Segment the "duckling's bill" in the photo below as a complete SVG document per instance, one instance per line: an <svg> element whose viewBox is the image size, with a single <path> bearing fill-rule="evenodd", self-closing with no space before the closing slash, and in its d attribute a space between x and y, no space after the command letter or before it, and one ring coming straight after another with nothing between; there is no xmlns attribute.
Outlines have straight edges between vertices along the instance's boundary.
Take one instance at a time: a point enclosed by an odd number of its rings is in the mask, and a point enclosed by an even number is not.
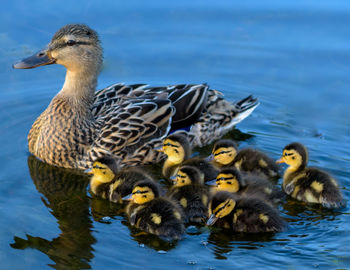
<svg viewBox="0 0 350 270"><path fill-rule="evenodd" d="M214 215L216 214L211 214L209 218L206 223L207 226L211 226L211 225L215 224L215 223L218 219L219 218Z"/></svg>
<svg viewBox="0 0 350 270"><path fill-rule="evenodd" d="M205 182L206 185L213 186L217 186L217 185L216 181L218 180L215 179Z"/></svg>
<svg viewBox="0 0 350 270"><path fill-rule="evenodd" d="M132 195L134 194L130 193L129 195L123 197L122 200L125 201L132 201L133 199Z"/></svg>

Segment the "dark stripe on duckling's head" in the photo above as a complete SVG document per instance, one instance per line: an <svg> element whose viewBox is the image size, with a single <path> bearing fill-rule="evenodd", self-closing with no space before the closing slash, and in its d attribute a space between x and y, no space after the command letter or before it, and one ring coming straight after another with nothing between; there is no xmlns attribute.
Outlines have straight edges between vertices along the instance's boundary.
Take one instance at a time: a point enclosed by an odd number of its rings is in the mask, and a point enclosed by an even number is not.
<svg viewBox="0 0 350 270"><path fill-rule="evenodd" d="M225 168L227 169L222 169L218 174L216 179L216 183L218 188L218 190L226 190L230 192L237 192L242 188L246 186L246 182L239 171L235 168Z"/></svg>
<svg viewBox="0 0 350 270"><path fill-rule="evenodd" d="M236 196L229 192L223 191L218 191L212 198L209 207L209 212L211 216L216 216L216 218L221 218L228 215L229 214L234 210L236 203Z"/></svg>
<svg viewBox="0 0 350 270"><path fill-rule="evenodd" d="M105 156L96 160L94 163L96 162L100 162L100 163L104 164L110 168L115 175L119 170L119 160L114 157L110 156L106 155L108 156Z"/></svg>
<svg viewBox="0 0 350 270"><path fill-rule="evenodd" d="M306 148L303 144L297 142L293 142L284 147L283 153L284 154L282 155L287 157L292 154L292 150L296 151L301 157L302 159L302 166L306 166L306 165L308 161L308 152Z"/></svg>
<svg viewBox="0 0 350 270"><path fill-rule="evenodd" d="M178 173L179 175L179 172L183 172L182 173L187 175L191 182L191 184L195 184L199 185L204 183L203 175L196 167L190 166L183 166L179 169Z"/></svg>
<svg viewBox="0 0 350 270"><path fill-rule="evenodd" d="M186 136L182 134L172 134L168 136L167 136L164 141L164 147L170 146L168 147L173 147L175 150L180 151L178 145L173 143L173 142L177 142L183 149L184 153L184 159L188 159L190 157L191 153L191 146L187 136Z"/></svg>
<svg viewBox="0 0 350 270"><path fill-rule="evenodd" d="M234 141L226 139L222 139L222 140L217 141L214 145L212 152L213 154L217 149L221 148L225 148L232 147L236 149L237 151L237 145Z"/></svg>
<svg viewBox="0 0 350 270"><path fill-rule="evenodd" d="M154 182L150 180L142 180L136 183L135 184L133 189L134 191L136 187L139 187L143 189L146 187L148 187L154 194L154 198L159 197L160 193L159 186Z"/></svg>

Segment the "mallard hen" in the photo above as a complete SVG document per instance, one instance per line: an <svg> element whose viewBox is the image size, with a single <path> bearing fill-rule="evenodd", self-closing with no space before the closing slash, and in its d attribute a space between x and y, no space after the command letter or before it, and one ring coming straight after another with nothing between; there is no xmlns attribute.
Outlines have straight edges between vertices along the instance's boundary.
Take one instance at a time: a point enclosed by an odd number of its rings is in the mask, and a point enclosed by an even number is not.
<svg viewBox="0 0 350 270"><path fill-rule="evenodd" d="M120 159L121 165L130 165L142 163L155 163L164 158L164 154L153 150L162 145L163 140L171 130L186 128L193 139L193 145L201 146L209 143L218 138L251 113L258 105L258 100L250 96L236 103L227 102L218 91L210 89L207 84L184 84L159 87L150 87L144 84L136 84L130 85L116 84L96 92L97 78L102 66L103 53L100 41L96 32L84 24L68 24L57 31L48 45L44 49L14 65L14 68L24 69L53 64L60 64L66 67L67 71L64 85L45 110L35 121L28 135L29 151L43 161L52 165L68 168L85 169L91 166L93 161L109 154Z"/></svg>

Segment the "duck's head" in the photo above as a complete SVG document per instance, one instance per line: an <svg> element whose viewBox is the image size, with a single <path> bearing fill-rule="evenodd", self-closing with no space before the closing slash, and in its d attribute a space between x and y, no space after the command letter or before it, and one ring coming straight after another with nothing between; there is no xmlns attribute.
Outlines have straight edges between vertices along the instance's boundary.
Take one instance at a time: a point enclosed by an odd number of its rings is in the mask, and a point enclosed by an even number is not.
<svg viewBox="0 0 350 270"><path fill-rule="evenodd" d="M186 136L179 134L172 134L168 136L167 136L164 141L163 143L163 147L161 151L165 153L167 156L167 160L172 163L175 164L179 164L190 157L191 153L191 147L189 142Z"/></svg>
<svg viewBox="0 0 350 270"><path fill-rule="evenodd" d="M285 163L287 164L295 170L300 169L298 168L303 168L306 166L308 159L308 153L306 147L300 143L296 142L294 142L284 147L283 152L281 159L278 160L277 163Z"/></svg>
<svg viewBox="0 0 350 270"><path fill-rule="evenodd" d="M215 161L221 165L226 165L231 163L234 159L237 153L237 146L235 142L231 140L218 140L220 141L216 142L213 148L212 153L212 157Z"/></svg>
<svg viewBox="0 0 350 270"><path fill-rule="evenodd" d="M216 178L214 180L207 182L207 184L215 186L218 191L227 191L232 193L236 193L237 192L243 187L246 185L244 178L242 178L241 174L237 169L233 168L228 168L220 171Z"/></svg>
<svg viewBox="0 0 350 270"><path fill-rule="evenodd" d="M57 31L50 42L46 47L35 54L17 63L12 67L22 69L34 68L40 66L52 64L60 64L66 67L68 71L77 72L88 69L89 71L98 73L102 65L102 48L97 33L86 25L82 24L68 24Z"/></svg>
<svg viewBox="0 0 350 270"><path fill-rule="evenodd" d="M160 194L158 185L154 182L149 180L143 180L141 181L140 181L135 184L131 194L127 195L128 196L123 197L123 200L128 200L132 201L137 204L143 204L149 202L154 199L160 196L158 195Z"/></svg>
<svg viewBox="0 0 350 270"><path fill-rule="evenodd" d="M197 185L203 184L204 180L203 178L204 178L203 174L195 167L191 166L182 166L174 177L174 186L179 187L192 184Z"/></svg>
<svg viewBox="0 0 350 270"><path fill-rule="evenodd" d="M208 220L206 224L209 225L214 225L217 220L226 216L230 214L234 209L236 205L236 201L234 195L226 191L218 191L213 197L209 205L209 213L210 215Z"/></svg>
<svg viewBox="0 0 350 270"><path fill-rule="evenodd" d="M92 182L107 183L111 181L112 181L119 169L117 160L112 157L107 156L94 161L92 167L86 170L85 172L94 176L92 178L91 180Z"/></svg>

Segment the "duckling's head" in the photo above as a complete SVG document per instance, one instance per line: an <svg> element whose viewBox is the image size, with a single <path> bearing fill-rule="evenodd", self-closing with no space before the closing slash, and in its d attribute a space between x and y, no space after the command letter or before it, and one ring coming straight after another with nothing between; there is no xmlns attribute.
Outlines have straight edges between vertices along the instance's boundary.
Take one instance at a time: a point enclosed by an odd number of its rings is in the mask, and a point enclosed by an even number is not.
<svg viewBox="0 0 350 270"><path fill-rule="evenodd" d="M88 69L89 71L98 73L101 69L103 56L102 55L102 48L97 33L86 25L82 24L67 24L56 32L47 47L30 57L29 57L14 65L14 68L34 68L39 66L57 63L62 65L72 72L77 72Z"/></svg>
<svg viewBox="0 0 350 270"><path fill-rule="evenodd" d="M148 180L144 180L140 181L135 184L131 194L123 198L125 200L130 200L137 204L143 204L149 202L154 199L158 197L160 193L157 185L155 182Z"/></svg>
<svg viewBox="0 0 350 270"><path fill-rule="evenodd" d="M119 169L117 160L112 157L106 156L104 157L99 159L93 162L92 168L91 168L85 171L89 174L92 174L93 176L91 180L92 182L107 183L111 181L112 181Z"/></svg>
<svg viewBox="0 0 350 270"><path fill-rule="evenodd" d="M306 147L300 143L296 142L294 142L284 147L282 157L281 159L276 162L279 163L285 163L289 165L291 167L296 170L300 168L304 168L306 166L308 159L308 153Z"/></svg>
<svg viewBox="0 0 350 270"><path fill-rule="evenodd" d="M208 225L212 225L219 219L224 217L228 215L234 210L236 203L236 201L234 195L226 191L218 191L213 197L209 205L209 212L210 216L206 224Z"/></svg>
<svg viewBox="0 0 350 270"><path fill-rule="evenodd" d="M172 163L175 164L179 164L190 157L191 153L191 147L187 137L181 134L172 134L168 136L167 136L164 141L163 143L163 147L162 151L167 155L167 160Z"/></svg>
<svg viewBox="0 0 350 270"><path fill-rule="evenodd" d="M234 159L237 153L237 147L236 143L231 140L221 140L217 142L216 142L213 148L212 153L214 160L218 163L222 165L226 165L231 163Z"/></svg>
<svg viewBox="0 0 350 270"><path fill-rule="evenodd" d="M204 180L203 174L195 167L191 166L182 166L178 171L176 175L175 174L174 186L179 187L193 184L198 185L203 184Z"/></svg>
<svg viewBox="0 0 350 270"><path fill-rule="evenodd" d="M216 183L218 192L219 191L229 191L227 192L235 193L239 191L240 189L246 185L244 178L243 178L238 170L234 168L227 168L229 169L224 169L220 171L216 178Z"/></svg>

